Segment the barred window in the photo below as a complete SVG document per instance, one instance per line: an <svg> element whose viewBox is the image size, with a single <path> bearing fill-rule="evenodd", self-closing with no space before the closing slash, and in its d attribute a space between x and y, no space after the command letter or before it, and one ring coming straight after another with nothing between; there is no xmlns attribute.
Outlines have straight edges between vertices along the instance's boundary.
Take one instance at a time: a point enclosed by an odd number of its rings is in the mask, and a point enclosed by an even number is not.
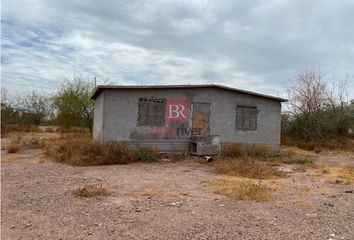
<svg viewBox="0 0 354 240"><path fill-rule="evenodd" d="M143 98L139 98L138 115L138 125L141 126L160 127L165 126L165 114L166 100L164 99Z"/></svg>
<svg viewBox="0 0 354 240"><path fill-rule="evenodd" d="M236 130L241 130L245 131L252 130L257 130L257 119L258 111L256 106L239 105L237 106L236 115Z"/></svg>

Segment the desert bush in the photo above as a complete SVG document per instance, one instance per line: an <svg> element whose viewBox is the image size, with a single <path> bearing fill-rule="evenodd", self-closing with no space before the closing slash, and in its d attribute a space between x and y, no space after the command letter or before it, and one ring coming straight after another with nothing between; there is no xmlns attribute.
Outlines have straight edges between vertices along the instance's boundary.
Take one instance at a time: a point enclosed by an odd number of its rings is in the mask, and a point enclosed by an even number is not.
<svg viewBox="0 0 354 240"><path fill-rule="evenodd" d="M158 149L157 148L145 147L140 147L134 150L134 159L137 161L149 162L156 161L161 158L161 155Z"/></svg>
<svg viewBox="0 0 354 240"><path fill-rule="evenodd" d="M106 189L101 185L86 185L83 187L79 187L79 188L72 191L73 194L78 197L94 197L103 196L107 196L111 195L111 192Z"/></svg>
<svg viewBox="0 0 354 240"><path fill-rule="evenodd" d="M7 152L10 153L15 153L19 151L21 146L20 144L12 144L14 143L10 144L6 147Z"/></svg>
<svg viewBox="0 0 354 240"><path fill-rule="evenodd" d="M283 175L282 173L270 166L264 163L257 162L253 160L247 159L238 160L238 159L230 159L226 160L219 160L215 161L214 165L214 169L215 173L222 174L230 176L234 176L251 178L260 179L270 179L282 177Z"/></svg>
<svg viewBox="0 0 354 240"><path fill-rule="evenodd" d="M69 133L88 133L91 131L87 128L74 127L66 128L60 127L56 129L56 132L64 134Z"/></svg>
<svg viewBox="0 0 354 240"><path fill-rule="evenodd" d="M53 158L53 160L71 165L78 166L108 165L111 164L125 164L129 163L134 162L134 156L130 150L125 146L117 142L109 142L102 144L94 141L90 138L84 137L76 137L78 138L60 139L50 146L46 148L46 152L48 156Z"/></svg>
<svg viewBox="0 0 354 240"><path fill-rule="evenodd" d="M297 148L292 147L288 147L286 148L282 148L279 152L275 153L271 156L266 159L262 159L265 161L276 163L295 164L313 164L314 160L312 155L308 154L308 152Z"/></svg>
<svg viewBox="0 0 354 240"><path fill-rule="evenodd" d="M55 131L56 130L51 127L47 127L47 129L46 127L44 131L48 133L54 133Z"/></svg>
<svg viewBox="0 0 354 240"><path fill-rule="evenodd" d="M310 151L316 151L314 152L319 153L324 149L333 150L337 150L354 151L354 142L352 139L344 137L336 137L323 141L317 140L313 140L306 142L303 140L297 138L287 137L285 139L284 137L282 144L288 146L296 146L296 147Z"/></svg>
<svg viewBox="0 0 354 240"><path fill-rule="evenodd" d="M6 133L15 132L41 132L41 129L36 126L30 125L6 125L5 128Z"/></svg>
<svg viewBox="0 0 354 240"><path fill-rule="evenodd" d="M266 184L255 183L238 179L226 178L223 178L210 181L210 185L215 188L214 193L218 194L223 195L230 198L240 200L248 200L260 202L264 202L270 199L269 191L272 189L265 185Z"/></svg>
<svg viewBox="0 0 354 240"><path fill-rule="evenodd" d="M167 153L165 157L173 161L179 161L187 159L188 154L186 153Z"/></svg>
<svg viewBox="0 0 354 240"><path fill-rule="evenodd" d="M247 153L248 155L254 157L262 158L266 158L272 155L273 153L272 149L267 145L263 144L258 144L251 148L247 151Z"/></svg>
<svg viewBox="0 0 354 240"><path fill-rule="evenodd" d="M145 147L134 149L130 149L125 145L116 141L112 141L101 143L92 140L89 133L70 133L62 135L62 138L56 140L52 140L46 144L46 154L54 160L58 162L69 164L69 165L80 166L108 165L113 164L126 164L138 161L155 161L161 157L158 149Z"/></svg>
<svg viewBox="0 0 354 240"><path fill-rule="evenodd" d="M21 146L21 148L26 149L38 148L42 148L44 146L44 142L37 137L31 136L16 135L11 138L11 143L13 144L17 144Z"/></svg>
<svg viewBox="0 0 354 240"><path fill-rule="evenodd" d="M247 148L245 144L240 143L236 143L225 147L221 150L220 155L221 156L223 157L236 158L240 157L245 156L247 152Z"/></svg>

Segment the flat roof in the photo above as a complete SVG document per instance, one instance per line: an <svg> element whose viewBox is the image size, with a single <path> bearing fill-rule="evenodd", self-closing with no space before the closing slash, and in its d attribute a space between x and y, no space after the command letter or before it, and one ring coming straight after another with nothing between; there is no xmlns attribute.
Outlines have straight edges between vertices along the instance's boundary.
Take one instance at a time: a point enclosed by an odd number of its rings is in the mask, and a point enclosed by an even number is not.
<svg viewBox="0 0 354 240"><path fill-rule="evenodd" d="M91 99L95 99L104 89L128 89L126 90L133 89L176 89L197 88L215 88L240 93L247 94L264 98L275 100L282 102L287 102L288 100L286 99L268 95L258 93L240 89L228 87L226 86L215 84L202 84L200 85L98 85L95 89L91 98Z"/></svg>

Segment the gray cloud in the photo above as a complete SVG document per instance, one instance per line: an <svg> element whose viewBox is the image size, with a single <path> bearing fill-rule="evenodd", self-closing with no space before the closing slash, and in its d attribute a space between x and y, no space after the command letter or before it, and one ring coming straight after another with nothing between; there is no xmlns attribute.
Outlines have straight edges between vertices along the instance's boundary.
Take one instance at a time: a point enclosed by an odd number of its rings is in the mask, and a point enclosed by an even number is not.
<svg viewBox="0 0 354 240"><path fill-rule="evenodd" d="M341 80L348 76L350 97L354 98L354 47L354 32L350 30L354 20L354 2L350 0L336 1L325 0L305 1L230 1L112 1L66 1L4 0L3 5L2 76L3 86L16 90L20 86L25 89L38 88L42 87L50 91L58 87L61 81L75 73L80 73L113 83L131 84L150 83L160 84L197 83L212 82L281 96L296 73L305 69L321 70L334 79Z"/></svg>

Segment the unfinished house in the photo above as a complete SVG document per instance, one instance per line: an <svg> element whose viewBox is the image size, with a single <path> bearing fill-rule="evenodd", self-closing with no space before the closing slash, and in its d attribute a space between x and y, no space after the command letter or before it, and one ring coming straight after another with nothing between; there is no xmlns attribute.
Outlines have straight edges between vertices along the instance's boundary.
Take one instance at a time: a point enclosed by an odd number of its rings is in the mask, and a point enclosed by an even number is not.
<svg viewBox="0 0 354 240"><path fill-rule="evenodd" d="M281 104L285 99L218 85L166 85L144 86L103 85L96 87L92 97L94 101L94 119L93 138L99 141L119 141L132 147L139 146L157 147L161 152L187 152L199 155L206 155L217 154L223 146L235 143L244 143L251 147L257 144L266 144L278 151L280 145L281 117Z"/></svg>

